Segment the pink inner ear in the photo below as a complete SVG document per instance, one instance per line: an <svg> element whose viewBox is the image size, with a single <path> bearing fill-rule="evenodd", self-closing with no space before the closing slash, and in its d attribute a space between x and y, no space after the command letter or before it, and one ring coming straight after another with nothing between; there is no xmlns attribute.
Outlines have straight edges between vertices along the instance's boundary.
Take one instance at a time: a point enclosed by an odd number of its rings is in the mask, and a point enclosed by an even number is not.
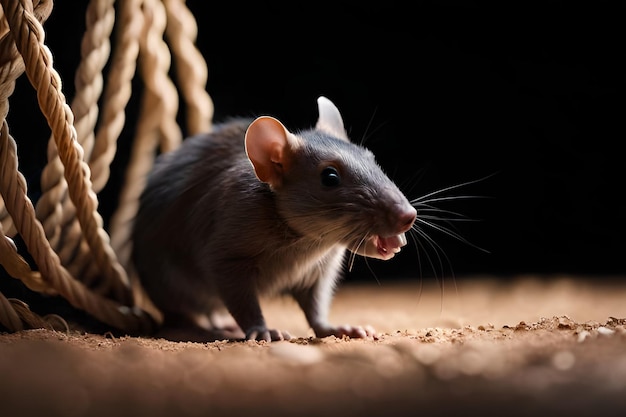
<svg viewBox="0 0 626 417"><path fill-rule="evenodd" d="M280 121L271 117L265 116L258 118L252 122L247 131L245 137L245 147L247 155L253 166L256 175L260 181L265 182L273 186L279 185L282 180L283 169L285 153L284 151L287 145L287 131Z"/></svg>

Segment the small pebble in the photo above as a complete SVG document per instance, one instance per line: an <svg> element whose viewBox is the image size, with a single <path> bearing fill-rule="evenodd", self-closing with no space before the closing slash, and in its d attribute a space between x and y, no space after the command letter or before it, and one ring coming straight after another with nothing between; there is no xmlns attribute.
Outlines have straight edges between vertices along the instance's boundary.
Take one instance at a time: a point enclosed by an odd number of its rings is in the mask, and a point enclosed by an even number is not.
<svg viewBox="0 0 626 417"><path fill-rule="evenodd" d="M275 356L288 360L294 363L303 364L311 364L319 362L323 359L324 356L322 352L318 347L286 342L280 342L270 344L270 353Z"/></svg>
<svg viewBox="0 0 626 417"><path fill-rule="evenodd" d="M591 334L590 332L586 330L582 330L582 331L578 333L577 340L580 343L587 339Z"/></svg>
<svg viewBox="0 0 626 417"><path fill-rule="evenodd" d="M614 334L615 332L615 331L609 328L603 326L599 326L597 330L600 335L606 336L610 336Z"/></svg>

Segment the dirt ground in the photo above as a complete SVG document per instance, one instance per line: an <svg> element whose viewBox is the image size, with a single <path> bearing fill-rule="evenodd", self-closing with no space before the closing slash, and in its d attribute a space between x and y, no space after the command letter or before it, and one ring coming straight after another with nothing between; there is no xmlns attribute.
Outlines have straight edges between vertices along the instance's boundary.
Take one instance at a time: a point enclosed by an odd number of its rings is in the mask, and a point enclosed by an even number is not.
<svg viewBox="0 0 626 417"><path fill-rule="evenodd" d="M0 415L5 416L161 416L270 415L275 416L462 415L568 415L626 415L626 280L599 281L561 277L539 280L528 276L513 280L465 279L445 285L443 295L439 286L388 282L370 285L345 283L339 289L330 315L335 323L370 324L380 333L370 340L313 338L298 307L290 299L264 300L264 307L269 325L290 331L295 340L270 343L243 342L177 343L165 340L68 331L33 330L0 334Z"/></svg>

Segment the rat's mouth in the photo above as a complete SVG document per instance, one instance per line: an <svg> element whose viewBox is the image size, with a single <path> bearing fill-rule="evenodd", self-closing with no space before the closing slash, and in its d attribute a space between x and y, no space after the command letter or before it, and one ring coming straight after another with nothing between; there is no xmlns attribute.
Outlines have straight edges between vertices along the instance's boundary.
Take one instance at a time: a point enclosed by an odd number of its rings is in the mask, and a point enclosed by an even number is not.
<svg viewBox="0 0 626 417"><path fill-rule="evenodd" d="M388 237L383 237L376 235L371 237L362 244L355 253L365 256L385 260L392 259L396 253L400 252L401 248L406 245L407 241L405 233L400 234Z"/></svg>

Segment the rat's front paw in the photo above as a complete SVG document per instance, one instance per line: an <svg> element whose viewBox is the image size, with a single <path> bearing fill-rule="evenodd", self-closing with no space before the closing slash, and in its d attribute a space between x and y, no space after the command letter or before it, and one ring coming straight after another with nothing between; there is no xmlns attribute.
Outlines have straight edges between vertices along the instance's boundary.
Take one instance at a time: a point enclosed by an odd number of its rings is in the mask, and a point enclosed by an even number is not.
<svg viewBox="0 0 626 417"><path fill-rule="evenodd" d="M268 342L275 341L288 340L292 338L288 332L274 329L268 329L263 326L255 326L246 330L246 340L266 341Z"/></svg>
<svg viewBox="0 0 626 417"><path fill-rule="evenodd" d="M345 325L341 326L321 326L314 329L316 337L321 338L333 335L334 336L340 338L344 336L352 338L362 338L371 337L375 336L375 330L370 326L356 326Z"/></svg>

